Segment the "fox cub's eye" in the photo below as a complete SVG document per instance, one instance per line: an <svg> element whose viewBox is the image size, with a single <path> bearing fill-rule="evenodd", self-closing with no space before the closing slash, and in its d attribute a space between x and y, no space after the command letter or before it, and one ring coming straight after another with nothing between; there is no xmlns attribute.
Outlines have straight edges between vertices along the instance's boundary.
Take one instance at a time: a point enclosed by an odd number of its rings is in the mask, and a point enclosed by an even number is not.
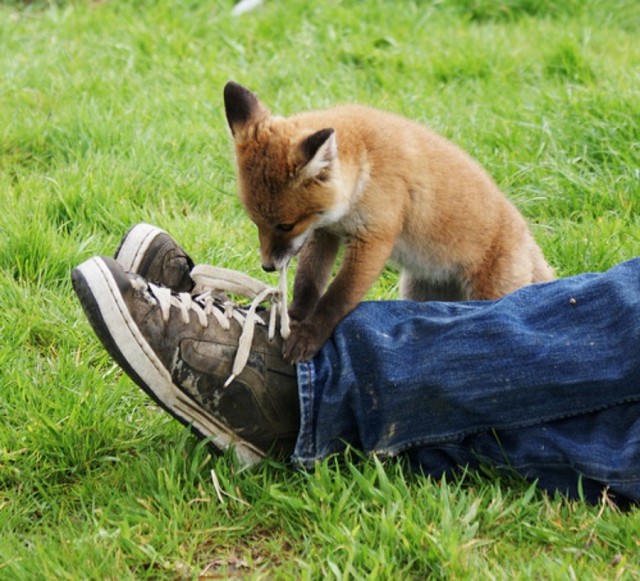
<svg viewBox="0 0 640 581"><path fill-rule="evenodd" d="M276 230L280 231L281 232L289 232L293 230L294 226L294 224L289 223L291 224L280 224L276 225Z"/></svg>

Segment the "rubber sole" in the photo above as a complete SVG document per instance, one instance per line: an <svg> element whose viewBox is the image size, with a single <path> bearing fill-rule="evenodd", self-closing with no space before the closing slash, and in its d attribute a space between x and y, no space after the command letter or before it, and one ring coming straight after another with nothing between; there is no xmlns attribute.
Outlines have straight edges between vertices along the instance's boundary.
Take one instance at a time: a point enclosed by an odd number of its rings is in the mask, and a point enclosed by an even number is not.
<svg viewBox="0 0 640 581"><path fill-rule="evenodd" d="M118 285L104 258L96 257L88 260L75 269L72 274L73 284L90 324L108 352L137 385L161 407L183 424L189 427L199 436L208 439L215 448L222 451L232 448L240 464L244 466L250 466L266 457L264 452L243 439L185 395L173 382L171 375L148 343L131 317Z"/></svg>

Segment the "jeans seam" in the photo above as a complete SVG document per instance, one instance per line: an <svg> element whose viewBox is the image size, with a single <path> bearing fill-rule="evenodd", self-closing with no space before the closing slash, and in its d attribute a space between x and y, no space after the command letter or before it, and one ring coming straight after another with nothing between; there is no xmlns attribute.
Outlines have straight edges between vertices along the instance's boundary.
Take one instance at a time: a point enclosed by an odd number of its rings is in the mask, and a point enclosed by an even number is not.
<svg viewBox="0 0 640 581"><path fill-rule="evenodd" d="M308 464L314 448L313 410L314 408L314 394L313 387L315 380L315 372L312 361L297 364L298 386L300 405L300 428L298 437L292 457L292 461L301 463L304 465Z"/></svg>

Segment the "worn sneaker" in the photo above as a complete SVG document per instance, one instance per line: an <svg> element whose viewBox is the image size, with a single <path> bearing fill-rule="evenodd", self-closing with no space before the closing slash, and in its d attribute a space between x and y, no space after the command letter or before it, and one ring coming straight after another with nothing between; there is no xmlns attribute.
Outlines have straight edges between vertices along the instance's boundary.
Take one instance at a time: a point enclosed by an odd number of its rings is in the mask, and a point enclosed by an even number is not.
<svg viewBox="0 0 640 581"><path fill-rule="evenodd" d="M122 266L125 272L137 273L150 282L166 286L177 292L190 292L195 286L190 274L195 264L187 253L182 249L172 237L160 228L145 223L141 223L130 228L123 238L115 254L115 258Z"/></svg>
<svg viewBox="0 0 640 581"><path fill-rule="evenodd" d="M295 368L282 361L282 337L272 332L277 327L278 302L259 312L257 305L273 294L276 299L278 291L264 286L247 290L249 297L254 299L250 308L242 308L234 303L223 302L209 290L201 294L179 293L151 283L134 273L126 273L119 262L111 258L95 257L78 266L72 273L73 285L88 319L106 349L127 374L162 407L180 421L211 442L219 450L233 449L241 464L250 465L270 455L283 458L292 454L299 427L299 408ZM209 289L214 288L219 269L209 267L208 271L200 273ZM242 290L242 283L221 284L223 292L233 286L236 293ZM221 270L223 279L231 271ZM241 283L246 277L238 273Z"/></svg>

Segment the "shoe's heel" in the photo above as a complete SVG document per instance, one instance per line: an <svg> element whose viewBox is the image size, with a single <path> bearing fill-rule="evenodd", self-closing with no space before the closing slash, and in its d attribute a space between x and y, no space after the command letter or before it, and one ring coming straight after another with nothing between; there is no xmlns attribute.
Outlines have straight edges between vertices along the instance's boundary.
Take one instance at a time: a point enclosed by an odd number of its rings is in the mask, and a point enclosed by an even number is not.
<svg viewBox="0 0 640 581"><path fill-rule="evenodd" d="M130 228L123 238L114 256L126 272L132 272L139 273L140 266L145 259L148 260L147 254L157 237L161 235L169 236L165 231L155 226L144 223L139 223Z"/></svg>

